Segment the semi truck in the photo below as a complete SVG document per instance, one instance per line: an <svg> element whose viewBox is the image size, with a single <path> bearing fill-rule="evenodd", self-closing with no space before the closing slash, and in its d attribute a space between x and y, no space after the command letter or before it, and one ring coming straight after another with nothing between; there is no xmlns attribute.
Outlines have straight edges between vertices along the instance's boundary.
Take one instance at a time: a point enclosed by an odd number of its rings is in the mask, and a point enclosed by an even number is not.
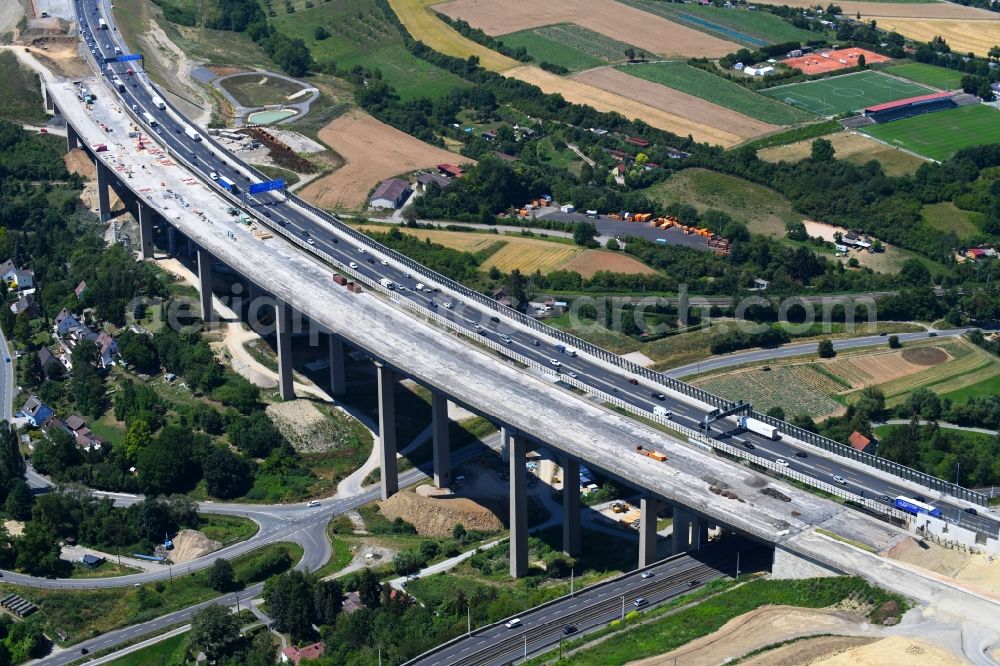
<svg viewBox="0 0 1000 666"><path fill-rule="evenodd" d="M153 96L152 101L153 105L162 110L166 110L166 106L164 100L158 96Z"/></svg>
<svg viewBox="0 0 1000 666"><path fill-rule="evenodd" d="M148 112L143 111L142 115L145 120L151 127L157 125L156 119Z"/></svg>
<svg viewBox="0 0 1000 666"><path fill-rule="evenodd" d="M236 186L234 182L227 178L223 176L217 176L215 179L218 184L231 193L237 193L238 191Z"/></svg>
<svg viewBox="0 0 1000 666"><path fill-rule="evenodd" d="M777 428L761 421L748 417L741 416L738 419L739 426L749 431L771 440L777 440L781 438Z"/></svg>
<svg viewBox="0 0 1000 666"><path fill-rule="evenodd" d="M125 85L123 81L119 78L115 78L113 81L114 85L118 88L119 91L124 91L125 89Z"/></svg>
<svg viewBox="0 0 1000 666"><path fill-rule="evenodd" d="M185 130L185 134L193 141L201 141L201 137L199 133L192 128L188 126Z"/></svg>

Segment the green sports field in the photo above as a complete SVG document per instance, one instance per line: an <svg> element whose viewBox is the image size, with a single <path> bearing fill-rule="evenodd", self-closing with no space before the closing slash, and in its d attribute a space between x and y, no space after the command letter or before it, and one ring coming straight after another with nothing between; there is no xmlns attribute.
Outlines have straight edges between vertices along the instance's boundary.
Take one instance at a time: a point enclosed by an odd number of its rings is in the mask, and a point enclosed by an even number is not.
<svg viewBox="0 0 1000 666"><path fill-rule="evenodd" d="M860 131L889 144L907 149L934 160L945 160L962 148L981 144L1000 143L1000 111L986 105L976 104L865 127Z"/></svg>
<svg viewBox="0 0 1000 666"><path fill-rule="evenodd" d="M800 83L780 86L761 91L765 95L825 116L832 116L847 112L859 110L869 106L936 92L925 86L893 78L874 71L861 72Z"/></svg>
<svg viewBox="0 0 1000 666"><path fill-rule="evenodd" d="M780 125L789 125L817 120L815 114L749 90L737 84L683 62L676 61L624 66L618 69L629 74L670 87L768 123Z"/></svg>
<svg viewBox="0 0 1000 666"><path fill-rule="evenodd" d="M918 83L928 85L943 90L955 90L961 88L961 78L966 75L959 71L922 63L905 63L891 66L885 69L887 73L902 77Z"/></svg>

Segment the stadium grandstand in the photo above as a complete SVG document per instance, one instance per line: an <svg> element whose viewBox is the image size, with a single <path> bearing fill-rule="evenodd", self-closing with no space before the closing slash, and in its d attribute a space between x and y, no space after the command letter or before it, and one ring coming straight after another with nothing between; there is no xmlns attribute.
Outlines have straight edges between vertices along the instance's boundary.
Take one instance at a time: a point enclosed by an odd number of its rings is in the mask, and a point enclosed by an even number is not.
<svg viewBox="0 0 1000 666"><path fill-rule="evenodd" d="M877 123L883 123L942 110L954 108L958 106L953 98L955 93L941 92L903 99L864 108L864 116Z"/></svg>

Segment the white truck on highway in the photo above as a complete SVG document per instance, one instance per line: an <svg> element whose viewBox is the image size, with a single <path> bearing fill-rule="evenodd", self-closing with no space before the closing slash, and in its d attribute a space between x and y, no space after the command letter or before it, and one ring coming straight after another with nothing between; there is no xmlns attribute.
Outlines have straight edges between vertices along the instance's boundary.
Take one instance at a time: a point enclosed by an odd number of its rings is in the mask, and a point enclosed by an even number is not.
<svg viewBox="0 0 1000 666"><path fill-rule="evenodd" d="M761 421L748 417L741 416L738 419L739 426L749 431L767 438L771 440L776 440L780 439L780 434L777 428Z"/></svg>
<svg viewBox="0 0 1000 666"><path fill-rule="evenodd" d="M201 141L201 135L191 127L186 127L185 134L193 141Z"/></svg>
<svg viewBox="0 0 1000 666"><path fill-rule="evenodd" d="M156 119L148 112L143 111L142 115L145 120L151 127L157 125Z"/></svg>
<svg viewBox="0 0 1000 666"><path fill-rule="evenodd" d="M154 106L162 110L166 110L166 106L164 100L158 96L152 96L152 102Z"/></svg>
<svg viewBox="0 0 1000 666"><path fill-rule="evenodd" d="M378 281L383 287L390 290L394 290L394 285L393 281L386 278L382 278Z"/></svg>

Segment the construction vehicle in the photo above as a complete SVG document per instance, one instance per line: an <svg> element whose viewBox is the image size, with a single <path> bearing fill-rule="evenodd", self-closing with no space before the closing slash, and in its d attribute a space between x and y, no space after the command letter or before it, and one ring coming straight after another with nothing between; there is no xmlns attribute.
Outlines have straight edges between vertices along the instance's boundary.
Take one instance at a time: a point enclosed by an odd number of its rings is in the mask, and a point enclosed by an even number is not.
<svg viewBox="0 0 1000 666"><path fill-rule="evenodd" d="M615 501L611 506L613 513L622 513L627 512L630 508L628 504L623 502L619 502Z"/></svg>
<svg viewBox="0 0 1000 666"><path fill-rule="evenodd" d="M665 454L649 449L644 449L641 445L636 447L636 451L643 455L658 461L664 462L669 458Z"/></svg>

